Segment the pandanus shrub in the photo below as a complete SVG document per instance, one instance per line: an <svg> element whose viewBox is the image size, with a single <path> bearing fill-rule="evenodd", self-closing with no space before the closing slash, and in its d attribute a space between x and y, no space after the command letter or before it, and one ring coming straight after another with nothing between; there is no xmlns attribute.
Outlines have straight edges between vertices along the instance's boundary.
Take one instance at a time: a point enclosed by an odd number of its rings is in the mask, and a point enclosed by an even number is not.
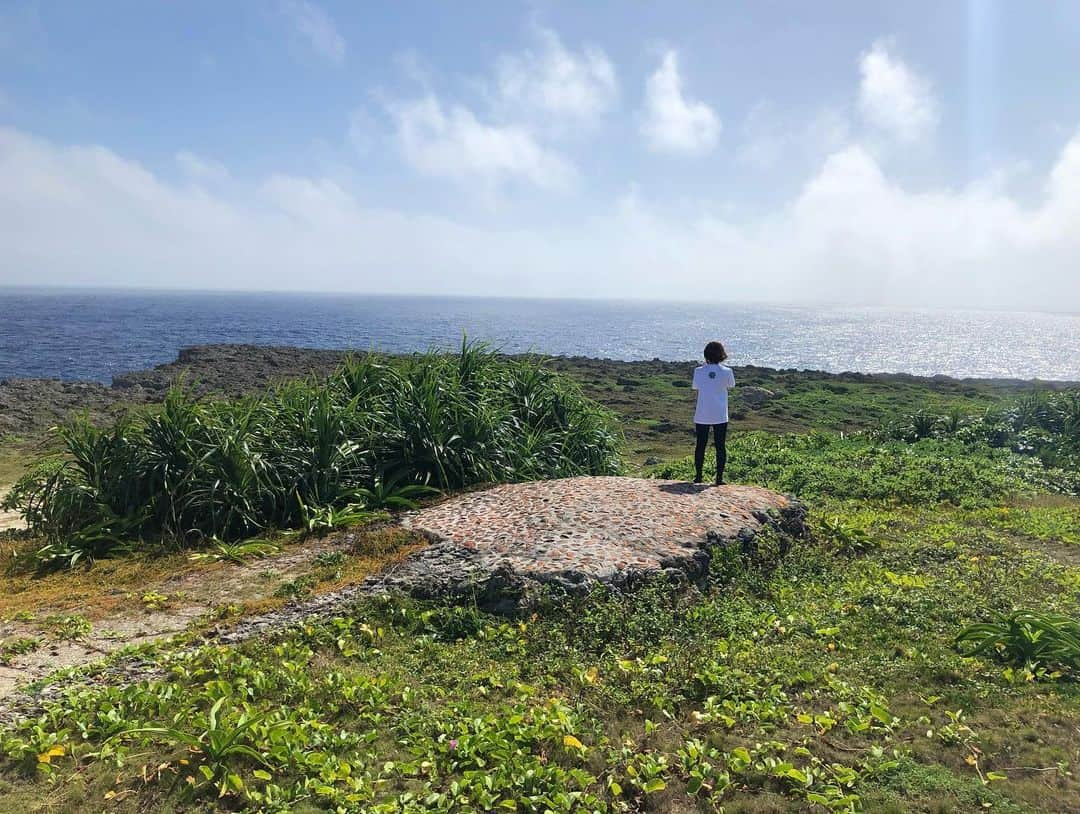
<svg viewBox="0 0 1080 814"><path fill-rule="evenodd" d="M1039 390L1024 394L999 407L968 413L954 407L942 415L919 411L883 425L871 433L878 440L894 439L912 443L928 438L959 441L970 447L983 445L995 448L1008 448L1015 452L1039 459L1045 467L1075 472L1080 471L1080 389L1072 388L1061 390Z"/></svg>
<svg viewBox="0 0 1080 814"><path fill-rule="evenodd" d="M995 657L1018 666L1035 665L1080 669L1080 620L1059 614L1041 613L1029 610L1016 610L1006 615L996 615L992 621L968 626L956 637L956 643L968 657L978 655Z"/></svg>
<svg viewBox="0 0 1080 814"><path fill-rule="evenodd" d="M259 397L230 400L197 400L179 387L170 391L159 410L122 419L106 430L80 419L59 430L65 455L34 468L10 493L6 504L21 511L33 531L46 538L38 559L47 563L101 556L116 547L164 537L186 544L235 541L274 529L307 528L313 517L363 516L363 509L406 508L432 490L456 489L482 483L617 472L619 440L611 414L583 395L572 381L535 360L502 358L482 346L463 343L459 354L432 353L392 359L366 355L351 357L328 379L288 382Z"/></svg>

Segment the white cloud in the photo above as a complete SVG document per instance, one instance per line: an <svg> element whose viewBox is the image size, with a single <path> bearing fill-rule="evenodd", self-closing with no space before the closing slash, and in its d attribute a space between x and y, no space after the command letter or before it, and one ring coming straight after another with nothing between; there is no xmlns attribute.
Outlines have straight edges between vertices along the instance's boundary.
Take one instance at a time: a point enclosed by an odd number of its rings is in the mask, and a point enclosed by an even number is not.
<svg viewBox="0 0 1080 814"><path fill-rule="evenodd" d="M716 145L721 129L721 122L717 114L706 103L684 96L678 65L678 56L674 50L668 50L663 56L660 65L647 81L645 91L645 104L641 129L650 148L656 151L689 154L701 154L709 151Z"/></svg>
<svg viewBox="0 0 1080 814"><path fill-rule="evenodd" d="M555 248L546 242L548 236L511 228L481 229L443 217L364 206L332 179L273 175L244 195L221 196L200 187L170 184L138 164L101 147L64 146L0 126L0 266L3 284L134 285L170 285L191 288L452 293L496 291L548 295L571 270L560 271Z"/></svg>
<svg viewBox="0 0 1080 814"><path fill-rule="evenodd" d="M516 125L495 125L481 122L472 111L461 105L444 106L436 96L430 94L417 99L390 103L387 108L395 123L399 150L407 163L421 173L458 179L478 176L494 183L509 179L521 179L541 188L560 189L568 187L577 176L573 165L558 154L543 147L526 128Z"/></svg>
<svg viewBox="0 0 1080 814"><path fill-rule="evenodd" d="M567 49L553 30L536 28L537 48L500 56L491 77L470 77L464 84L480 97L480 107L446 99L432 90L432 77L414 52L408 51L397 56L402 71L422 88L422 95L390 97L383 91L377 94L391 119L398 151L406 163L421 174L450 178L462 181L480 179L487 185L481 192L489 193L502 182L517 180L544 189L563 190L573 186L578 174L574 164L551 145L571 133L583 133L618 102L618 85L614 66L602 50L588 45L578 52ZM361 150L370 144L371 122L363 111L357 110L350 124L350 138Z"/></svg>
<svg viewBox="0 0 1080 814"><path fill-rule="evenodd" d="M346 42L329 16L317 5L309 0L281 0L281 10L299 34L305 38L312 49L321 56L338 65L344 64L347 48Z"/></svg>
<svg viewBox="0 0 1080 814"><path fill-rule="evenodd" d="M794 119L778 110L774 104L764 101L754 104L742 123L742 140L736 154L739 161L762 170L771 170L794 159L819 161L826 155L840 148L849 140L850 126L847 116L833 108L822 108L807 121Z"/></svg>
<svg viewBox="0 0 1080 814"><path fill-rule="evenodd" d="M549 124L554 116L556 126L589 123L612 108L618 100L618 84L614 66L603 50L592 46L585 46L579 54L564 47L557 34L552 30L541 28L537 32L539 50L526 49L522 53L503 55L497 63L495 84L497 95L496 105L502 110L528 117L542 117Z"/></svg>
<svg viewBox="0 0 1080 814"><path fill-rule="evenodd" d="M483 227L442 215L420 214L364 205L332 179L273 175L244 193L237 187L227 197L205 187L169 183L140 165L101 147L69 147L0 127L0 263L4 283L135 285L518 295L697 297L704 291L726 299L1080 310L1080 232L1080 132L1070 139L1045 177L1039 202L1026 207L992 184L914 192L891 180L870 152L855 144L831 154L791 200L767 216L736 223L705 201L692 213L663 211L634 194L595 216L529 227L499 220Z"/></svg>
<svg viewBox="0 0 1080 814"><path fill-rule="evenodd" d="M189 179L196 183L206 183L219 184L229 180L230 174L224 164L214 160L203 158L189 151L184 150L178 152L175 156L175 160L180 168Z"/></svg>
<svg viewBox="0 0 1080 814"><path fill-rule="evenodd" d="M900 58L891 53L888 42L879 40L860 56L859 66L861 77L858 99L859 110L868 123L905 143L914 143L929 135L935 129L938 118L938 104L931 83L906 65Z"/></svg>
<svg viewBox="0 0 1080 814"><path fill-rule="evenodd" d="M1041 202L1028 208L988 184L977 182L962 190L943 189L913 194L891 180L866 150L854 145L830 157L817 176L807 184L793 208L794 235L806 270L799 293L808 293L816 284L846 291L853 299L928 305L945 304L1014 308L1076 308L1080 303L1080 289L1075 284L1080 237L1068 224L1080 217L1080 133L1068 142L1048 177Z"/></svg>
<svg viewBox="0 0 1080 814"><path fill-rule="evenodd" d="M1028 208L990 185L977 183L962 189L911 191L890 179L868 150L855 144L831 154L791 201L760 219L736 224L702 207L698 217L671 214L639 203L622 211L624 240L616 245L611 263L622 270L633 293L661 297L689 296L706 285L729 300L756 299L776 301L1074 311L1080 307L1080 233L1071 225L1080 222L1080 136L1078 132L1066 145L1045 181L1042 199Z"/></svg>

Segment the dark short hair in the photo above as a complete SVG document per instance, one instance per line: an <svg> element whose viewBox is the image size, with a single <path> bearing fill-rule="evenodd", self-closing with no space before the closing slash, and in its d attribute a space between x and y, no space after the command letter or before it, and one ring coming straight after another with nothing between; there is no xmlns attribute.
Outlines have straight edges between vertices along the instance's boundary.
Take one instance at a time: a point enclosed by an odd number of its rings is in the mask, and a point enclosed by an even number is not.
<svg viewBox="0 0 1080 814"><path fill-rule="evenodd" d="M707 362L711 364L718 364L722 362L727 358L727 354L721 342L717 341L709 341L704 349L704 357Z"/></svg>

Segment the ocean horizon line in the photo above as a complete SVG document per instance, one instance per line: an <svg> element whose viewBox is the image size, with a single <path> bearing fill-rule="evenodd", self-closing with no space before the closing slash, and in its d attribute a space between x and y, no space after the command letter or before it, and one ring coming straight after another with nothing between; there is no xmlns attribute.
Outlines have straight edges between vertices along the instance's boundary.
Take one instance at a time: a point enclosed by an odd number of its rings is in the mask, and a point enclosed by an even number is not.
<svg viewBox="0 0 1080 814"><path fill-rule="evenodd" d="M0 377L109 381L113 375L171 361L182 347L212 344L244 344L328 349L368 348L397 353L459 346L464 335L511 354L525 352L626 361L658 359L674 361L698 358L705 341L722 339L736 363L767 368L1027 380L1080 381L1080 317L1071 314L835 305L828 306L629 300L588 300L426 295L335 294L311 292L216 292L170 289L20 287L0 289Z"/></svg>
<svg viewBox="0 0 1080 814"><path fill-rule="evenodd" d="M484 301L491 302L580 303L587 304L607 303L630 305L698 305L812 310L817 309L886 311L916 313L988 313L1033 314L1069 317L1080 317L1080 311L953 305L922 305L898 303L866 303L825 300L791 301L739 299L681 298L592 296L475 294L465 293L415 293L339 290L219 288L192 288L165 286L64 285L56 284L29 285L0 283L0 295L9 292L40 294L56 293L158 295L176 295L300 297L322 298L345 297L352 299Z"/></svg>

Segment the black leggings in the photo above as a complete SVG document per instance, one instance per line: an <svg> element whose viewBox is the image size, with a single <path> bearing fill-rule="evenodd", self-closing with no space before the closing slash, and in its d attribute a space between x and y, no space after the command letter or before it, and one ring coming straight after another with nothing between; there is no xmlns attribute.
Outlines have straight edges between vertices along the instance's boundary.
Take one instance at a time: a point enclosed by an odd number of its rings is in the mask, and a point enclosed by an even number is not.
<svg viewBox="0 0 1080 814"><path fill-rule="evenodd" d="M716 482L722 482L726 461L726 437L728 425L726 422L712 425L704 424L695 424L696 437L695 458L695 464L696 480L701 481L705 454L711 428L713 430L716 455Z"/></svg>

